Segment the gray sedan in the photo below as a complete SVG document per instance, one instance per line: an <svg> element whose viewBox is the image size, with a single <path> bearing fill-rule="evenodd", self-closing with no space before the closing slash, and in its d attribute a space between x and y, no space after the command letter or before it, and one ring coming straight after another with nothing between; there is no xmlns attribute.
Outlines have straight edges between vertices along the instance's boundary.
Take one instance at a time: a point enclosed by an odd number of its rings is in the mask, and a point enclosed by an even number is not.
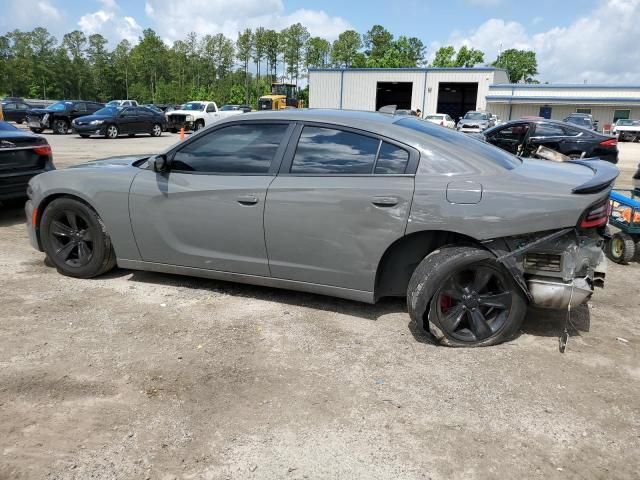
<svg viewBox="0 0 640 480"><path fill-rule="evenodd" d="M41 174L30 182L26 211L31 241L62 274L82 278L94 277L116 267L189 275L305 291L372 303L385 296L407 296L410 318L442 344L454 346L484 346L507 340L518 331L528 304L559 309L585 302L604 278L601 234L607 221L607 197L618 170L611 164L599 161L558 163L520 158L469 137L414 118L377 113L313 110L248 113L218 122L158 155L113 158Z"/></svg>

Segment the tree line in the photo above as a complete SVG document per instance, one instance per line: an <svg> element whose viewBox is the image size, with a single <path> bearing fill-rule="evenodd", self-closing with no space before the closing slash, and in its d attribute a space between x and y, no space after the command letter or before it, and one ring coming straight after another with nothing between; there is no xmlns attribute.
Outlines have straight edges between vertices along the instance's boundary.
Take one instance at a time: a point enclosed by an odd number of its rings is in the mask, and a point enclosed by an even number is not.
<svg viewBox="0 0 640 480"><path fill-rule="evenodd" d="M322 37L312 37L304 25L296 23L280 31L265 28L245 29L232 39L220 34L200 36L192 32L168 46L152 29L145 29L136 45L124 39L110 50L107 38L99 34L86 35L78 30L65 34L60 41L42 26L30 31L14 30L0 36L0 93L31 98L57 99L74 98L105 101L116 98L130 98L147 103L179 103L195 99L215 99L221 103L255 103L259 96L269 92L271 81L278 80L299 84L310 68L392 68L425 66L426 48L418 37L395 36L381 25L375 25L363 35L351 29L343 32L332 43ZM512 81L530 81L537 72L534 53L507 49L493 64L508 70ZM437 51L432 65L444 67L456 66L471 67L484 62L484 54L472 48L462 47L457 53L453 47L443 47ZM533 57L527 63L522 60L530 53Z"/></svg>

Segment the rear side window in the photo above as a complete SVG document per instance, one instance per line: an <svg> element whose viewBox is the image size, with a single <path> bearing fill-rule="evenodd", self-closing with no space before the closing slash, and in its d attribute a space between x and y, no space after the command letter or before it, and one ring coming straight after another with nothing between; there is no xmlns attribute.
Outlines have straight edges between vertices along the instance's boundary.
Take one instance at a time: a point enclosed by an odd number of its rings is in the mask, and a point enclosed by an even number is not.
<svg viewBox="0 0 640 480"><path fill-rule="evenodd" d="M242 124L220 128L206 134L177 151L172 161L172 170L221 174L264 174L268 173L272 161L288 127L288 124Z"/></svg>
<svg viewBox="0 0 640 480"><path fill-rule="evenodd" d="M382 142L377 162L375 168L375 174L401 174L405 173L409 158L409 153L405 150L385 142Z"/></svg>
<svg viewBox="0 0 640 480"><path fill-rule="evenodd" d="M535 127L534 133L534 137L546 137L565 136L565 132L563 128L559 125L552 124L546 123L538 123Z"/></svg>
<svg viewBox="0 0 640 480"><path fill-rule="evenodd" d="M296 174L372 174L380 140L351 132L321 127L305 126L302 131L293 161L290 172Z"/></svg>

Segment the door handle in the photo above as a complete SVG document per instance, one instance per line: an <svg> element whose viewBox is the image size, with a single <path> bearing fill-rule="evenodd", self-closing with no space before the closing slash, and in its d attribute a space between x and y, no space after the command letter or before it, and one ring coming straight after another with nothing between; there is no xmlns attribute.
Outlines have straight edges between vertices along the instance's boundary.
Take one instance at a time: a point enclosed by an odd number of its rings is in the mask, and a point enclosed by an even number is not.
<svg viewBox="0 0 640 480"><path fill-rule="evenodd" d="M376 196L378 197L373 197L372 204L377 206L384 207L394 206L398 204L399 199L395 197L385 196Z"/></svg>
<svg viewBox="0 0 640 480"><path fill-rule="evenodd" d="M242 195L237 198L238 203L242 204L243 205L253 205L258 203L258 199L256 196L252 195Z"/></svg>

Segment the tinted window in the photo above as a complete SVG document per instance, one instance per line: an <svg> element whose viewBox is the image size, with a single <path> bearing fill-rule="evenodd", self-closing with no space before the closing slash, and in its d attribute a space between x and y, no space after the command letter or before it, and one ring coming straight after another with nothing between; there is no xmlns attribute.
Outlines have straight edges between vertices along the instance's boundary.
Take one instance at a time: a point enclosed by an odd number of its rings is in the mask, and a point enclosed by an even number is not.
<svg viewBox="0 0 640 480"><path fill-rule="evenodd" d="M379 154L375 169L375 174L401 174L405 173L406 167L408 162L409 156L408 152L405 150L390 144L383 141Z"/></svg>
<svg viewBox="0 0 640 480"><path fill-rule="evenodd" d="M454 131L411 118L405 118L395 122L395 124L425 134L427 144L432 138L437 140L437 143L445 143L448 150L442 166L448 169L449 164L454 163L458 163L458 159L465 159L466 162L472 162L475 157L491 162L509 170L521 165L521 161L515 156L499 148L468 136ZM423 168L431 168L437 173L440 165L427 165ZM421 160L421 169L424 162Z"/></svg>
<svg viewBox="0 0 640 480"><path fill-rule="evenodd" d="M485 134L489 137L492 136L497 139L514 140L521 140L526 134L529 128L528 124L516 124Z"/></svg>
<svg viewBox="0 0 640 480"><path fill-rule="evenodd" d="M218 129L197 139L176 152L172 164L172 169L186 171L234 174L263 174L268 173L271 163L288 127L286 124L244 124L230 126Z"/></svg>
<svg viewBox="0 0 640 480"><path fill-rule="evenodd" d="M535 127L534 136L537 137L561 136L565 136L565 132L562 126L548 123L538 123Z"/></svg>
<svg viewBox="0 0 640 480"><path fill-rule="evenodd" d="M584 132L575 128L567 127L563 126L563 130L565 131L565 135L570 136L578 136L583 134Z"/></svg>
<svg viewBox="0 0 640 480"><path fill-rule="evenodd" d="M153 113L150 109L142 107L137 107L139 108L136 108L138 115L145 116L152 116L153 114Z"/></svg>
<svg viewBox="0 0 640 480"><path fill-rule="evenodd" d="M206 108L206 112L210 113L211 112L215 112L215 108L214 104L209 104Z"/></svg>
<svg viewBox="0 0 640 480"><path fill-rule="evenodd" d="M79 104L75 104L73 108L79 112L86 112L87 110L87 105L83 103L77 103Z"/></svg>
<svg viewBox="0 0 640 480"><path fill-rule="evenodd" d="M291 173L318 174L368 174L372 173L379 142L377 139L350 132L333 129L307 126L303 128L291 169Z"/></svg>
<svg viewBox="0 0 640 480"><path fill-rule="evenodd" d="M2 106L3 110L15 110L16 108L16 104L14 103L7 103Z"/></svg>

